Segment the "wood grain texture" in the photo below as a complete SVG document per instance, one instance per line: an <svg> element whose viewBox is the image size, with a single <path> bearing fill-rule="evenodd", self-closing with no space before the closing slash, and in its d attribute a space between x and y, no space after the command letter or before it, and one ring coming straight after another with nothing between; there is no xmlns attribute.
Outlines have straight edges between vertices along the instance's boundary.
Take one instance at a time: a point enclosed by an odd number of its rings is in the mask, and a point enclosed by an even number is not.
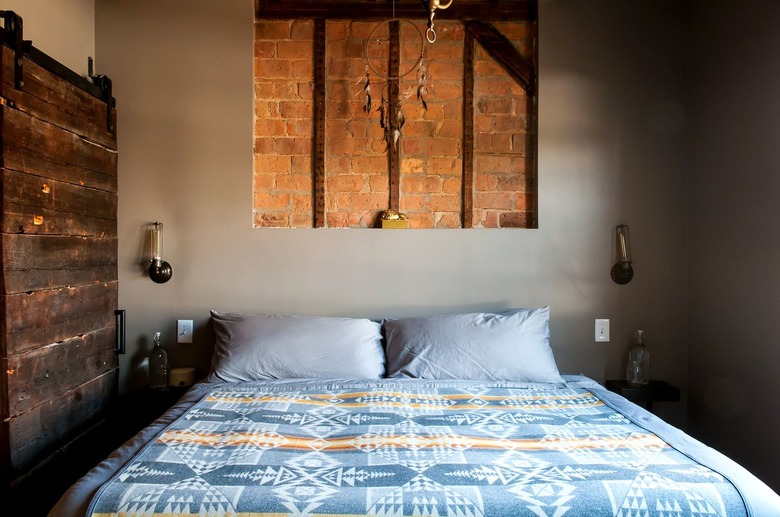
<svg viewBox="0 0 780 517"><path fill-rule="evenodd" d="M0 84L0 97L6 98L6 104L38 118L49 122L82 137L111 149L116 149L116 135L107 131L107 106L104 102L43 68L28 58L24 57L24 88L20 91L15 88L13 82L13 51L2 45L2 62L3 72ZM116 111L112 109L113 126L116 127Z"/></svg>
<svg viewBox="0 0 780 517"><path fill-rule="evenodd" d="M7 366L9 399L9 416L15 417L34 408L37 404L54 398L118 367L118 362L114 350L114 329L106 328L75 337L22 354L9 357Z"/></svg>
<svg viewBox="0 0 780 517"><path fill-rule="evenodd" d="M29 469L43 460L65 442L89 428L100 416L106 412L115 398L118 369L113 369L98 377L41 404L25 413L10 419L8 427L11 439L10 449L11 475L15 476Z"/></svg>
<svg viewBox="0 0 780 517"><path fill-rule="evenodd" d="M0 473L5 487L98 421L116 396L118 375L117 358L114 353L115 320L113 312L117 305L117 180L116 111L82 83L74 74L38 51L23 57L23 89L14 88L13 52L3 46L0 79L0 195L2 218L0 233L0 408L3 417L0 432Z"/></svg>
<svg viewBox="0 0 780 517"><path fill-rule="evenodd" d="M48 236L17 234L4 234L0 251L4 267L0 284L0 293L5 294L27 293L44 289L58 289L85 286L89 287L96 282L112 282L117 280L117 237L98 238L71 236Z"/></svg>
<svg viewBox="0 0 780 517"><path fill-rule="evenodd" d="M23 172L80 186L116 193L117 189L117 151L91 142L74 133L7 106L2 106L2 125L3 139L2 143L3 165L6 169Z"/></svg>
<svg viewBox="0 0 780 517"><path fill-rule="evenodd" d="M30 233L56 235L103 236L116 234L109 229L117 224L117 197L115 193L75 185L31 174L21 173L7 169L0 169L4 212L22 215L29 213L42 216L38 223L33 217L18 220L13 216L10 221L3 220L3 233ZM49 217L42 217L45 211Z"/></svg>
<svg viewBox="0 0 780 517"><path fill-rule="evenodd" d="M118 282L109 282L73 287L54 289L7 295L4 300L6 334L5 339L6 352L8 356L32 350L68 339L93 330L107 328L113 329L115 324L113 311L117 305Z"/></svg>

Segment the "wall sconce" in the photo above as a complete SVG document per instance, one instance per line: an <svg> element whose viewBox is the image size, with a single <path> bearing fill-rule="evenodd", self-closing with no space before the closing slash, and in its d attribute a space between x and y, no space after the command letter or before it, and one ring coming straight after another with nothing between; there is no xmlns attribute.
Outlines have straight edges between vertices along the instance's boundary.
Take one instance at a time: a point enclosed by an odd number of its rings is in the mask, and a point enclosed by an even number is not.
<svg viewBox="0 0 780 517"><path fill-rule="evenodd" d="M633 271L630 252L629 227L622 224L616 227L616 233L617 255L618 262L611 267L611 277L614 282L621 285L626 284L633 278Z"/></svg>
<svg viewBox="0 0 780 517"><path fill-rule="evenodd" d="M150 224L151 261L148 272L151 279L156 283L163 284L172 278L172 266L166 261L162 259L163 224L158 222Z"/></svg>

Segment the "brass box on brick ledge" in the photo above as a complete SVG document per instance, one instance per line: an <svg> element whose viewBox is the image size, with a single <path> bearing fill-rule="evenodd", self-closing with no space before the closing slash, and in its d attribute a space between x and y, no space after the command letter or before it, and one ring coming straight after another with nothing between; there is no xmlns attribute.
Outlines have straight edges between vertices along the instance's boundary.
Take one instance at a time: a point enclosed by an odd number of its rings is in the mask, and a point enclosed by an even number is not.
<svg viewBox="0 0 780 517"><path fill-rule="evenodd" d="M382 220L382 229L409 229L409 220L404 220L396 219L394 220Z"/></svg>

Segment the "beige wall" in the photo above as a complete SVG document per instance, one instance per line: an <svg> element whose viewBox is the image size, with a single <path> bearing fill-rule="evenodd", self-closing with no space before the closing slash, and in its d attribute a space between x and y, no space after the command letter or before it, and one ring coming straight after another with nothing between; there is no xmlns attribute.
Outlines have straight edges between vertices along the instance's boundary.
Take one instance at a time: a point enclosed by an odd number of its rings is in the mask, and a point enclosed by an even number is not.
<svg viewBox="0 0 780 517"><path fill-rule="evenodd" d="M737 0L719 1L699 0L694 3L691 54L692 99L691 236L691 334L690 345L691 431L698 437L736 458L780 492L780 449L776 430L780 427L780 318L780 274L776 271L780 258L780 150L776 141L780 130L780 62L775 51L780 45L780 3L770 0L753 0L747 5Z"/></svg>
<svg viewBox="0 0 780 517"><path fill-rule="evenodd" d="M23 18L23 36L25 40L31 40L34 46L83 76L87 76L87 61L89 56L95 57L95 0L3 0L0 4L0 9L14 11ZM97 72L100 73L100 65L96 62Z"/></svg>
<svg viewBox="0 0 780 517"><path fill-rule="evenodd" d="M119 114L120 183L119 222L120 305L128 312L128 355L121 360L123 389L133 389L144 382L143 362L153 332L159 329L176 365L207 363L210 345L206 329L209 309L378 317L551 305L553 349L563 372L583 372L600 380L621 377L629 340L637 326L646 329L653 353L653 374L685 388L687 371L687 314L685 256L686 185L679 140L663 123L664 106L680 101L682 69L677 50L682 32L677 8L647 0L628 10L621 1L579 2L551 1L541 2L539 192L539 230L427 230L384 232L377 230L289 230L252 228L252 0L171 2L99 0L96 17L98 58L114 82ZM143 273L143 227L154 219L165 222L165 252L174 269L173 279L165 285L154 285ZM619 223L631 224L636 273L633 283L620 287L610 281L609 270L613 259L612 230ZM194 319L197 327L194 345L174 344L176 318ZM593 342L594 318L611 318L613 342L599 345ZM684 404L659 404L659 411L677 424L684 422ZM599 16L609 8L616 16ZM657 27L667 28L660 38Z"/></svg>

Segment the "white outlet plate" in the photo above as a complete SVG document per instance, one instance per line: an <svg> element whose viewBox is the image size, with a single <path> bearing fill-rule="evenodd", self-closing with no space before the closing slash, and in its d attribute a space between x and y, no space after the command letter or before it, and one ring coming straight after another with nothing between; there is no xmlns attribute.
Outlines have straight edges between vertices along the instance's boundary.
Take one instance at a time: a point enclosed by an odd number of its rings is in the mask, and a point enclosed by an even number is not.
<svg viewBox="0 0 780 517"><path fill-rule="evenodd" d="M177 320L177 343L193 343L193 320Z"/></svg>
<svg viewBox="0 0 780 517"><path fill-rule="evenodd" d="M610 342L610 319L595 319L595 342Z"/></svg>

